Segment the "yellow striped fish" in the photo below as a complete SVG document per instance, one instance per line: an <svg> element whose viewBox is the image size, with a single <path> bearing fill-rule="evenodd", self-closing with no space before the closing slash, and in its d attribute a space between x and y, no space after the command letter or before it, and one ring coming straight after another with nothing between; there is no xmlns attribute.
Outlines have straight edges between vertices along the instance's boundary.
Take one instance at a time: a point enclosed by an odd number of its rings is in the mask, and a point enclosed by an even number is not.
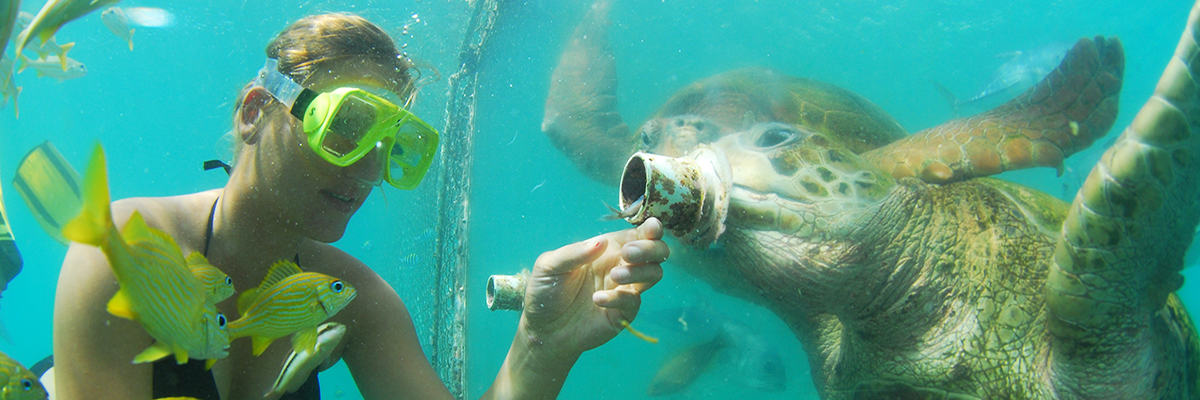
<svg viewBox="0 0 1200 400"><path fill-rule="evenodd" d="M207 359L209 367L218 359L226 356L230 338L226 329L226 320L207 299L205 289L188 268L180 248L170 236L147 225L139 213L135 211L119 234L111 217L104 150L97 144L84 181L83 212L65 226L63 233L69 240L100 247L105 254L120 286L119 290L107 304L107 310L113 315L138 322L156 342L134 358L133 363L151 362L173 354L178 364L184 364L188 358Z"/></svg>
<svg viewBox="0 0 1200 400"><path fill-rule="evenodd" d="M205 257L198 252L192 252L186 259L187 264L193 275L197 277L205 288L208 301L215 304L228 298L234 294L235 290L232 280L230 277L209 263Z"/></svg>
<svg viewBox="0 0 1200 400"><path fill-rule="evenodd" d="M242 317L229 323L230 336L235 339L248 336L252 338L254 355L260 355L274 339L294 334L292 338L293 351L315 353L318 333L317 326L344 308L356 295L356 290L349 284L328 275L311 272L303 272L294 262L281 260L273 265L258 288L248 290L239 296L237 304Z"/></svg>
<svg viewBox="0 0 1200 400"><path fill-rule="evenodd" d="M33 373L18 362L3 353L0 353L0 384L4 384L0 389L0 399L9 400L44 400L48 398L48 394L46 390Z"/></svg>

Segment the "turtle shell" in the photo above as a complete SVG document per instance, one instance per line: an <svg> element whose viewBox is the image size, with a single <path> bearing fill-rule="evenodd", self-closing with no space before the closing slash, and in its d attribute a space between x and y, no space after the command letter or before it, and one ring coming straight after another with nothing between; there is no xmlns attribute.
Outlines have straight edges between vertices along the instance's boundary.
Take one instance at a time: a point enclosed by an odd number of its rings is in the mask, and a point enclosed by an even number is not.
<svg viewBox="0 0 1200 400"><path fill-rule="evenodd" d="M700 80L678 91L656 113L655 118L664 118L682 115L696 115L704 117L722 126L722 134L740 131L762 122L782 122L824 133L857 154L873 149L907 136L907 132L897 121L875 104L860 95L834 85L810 79L792 77L766 68L744 68L720 74Z"/></svg>

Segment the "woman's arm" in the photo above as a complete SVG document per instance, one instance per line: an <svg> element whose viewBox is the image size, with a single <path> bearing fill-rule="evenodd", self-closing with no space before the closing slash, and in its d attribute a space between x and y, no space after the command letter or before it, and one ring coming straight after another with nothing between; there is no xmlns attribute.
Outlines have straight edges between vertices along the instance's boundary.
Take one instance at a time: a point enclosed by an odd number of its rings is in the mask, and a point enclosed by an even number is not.
<svg viewBox="0 0 1200 400"><path fill-rule="evenodd" d="M359 296L334 318L348 326L342 358L346 363L364 399L454 399L432 367L420 346L410 314L393 288L373 271L353 277L342 278L356 286Z"/></svg>
<svg viewBox="0 0 1200 400"><path fill-rule="evenodd" d="M90 399L151 399L152 364L132 364L133 357L152 343L152 339L136 322L116 317L106 311L107 302L117 291L118 285L105 256L98 248L80 244L71 244L63 263L56 294L53 323L53 343L56 399L63 400Z"/></svg>
<svg viewBox="0 0 1200 400"><path fill-rule="evenodd" d="M545 253L538 258L527 284L525 306L515 339L496 379L484 398L493 399L552 399L557 397L570 369L583 352L607 343L623 329L623 322L632 322L640 307L640 294L662 279L661 263L669 257L669 249L663 240L663 230L660 221L652 218L637 228L611 233Z"/></svg>
<svg viewBox="0 0 1200 400"><path fill-rule="evenodd" d="M510 351L492 386L482 398L556 398L569 370L583 352L607 342L622 330L621 320L633 321L640 305L640 294L662 278L661 262L669 256L661 225L655 218L638 228L612 233L545 253L536 262L527 290L526 304L546 304L543 308L525 310ZM410 315L394 290L374 272L346 280L357 287L361 296L334 318L349 326L343 356L364 399L453 399L421 349Z"/></svg>

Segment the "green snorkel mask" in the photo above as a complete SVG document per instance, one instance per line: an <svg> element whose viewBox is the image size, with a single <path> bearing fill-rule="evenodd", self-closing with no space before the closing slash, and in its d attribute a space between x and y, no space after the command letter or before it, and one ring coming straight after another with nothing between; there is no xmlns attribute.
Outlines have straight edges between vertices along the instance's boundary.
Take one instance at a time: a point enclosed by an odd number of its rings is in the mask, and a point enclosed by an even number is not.
<svg viewBox="0 0 1200 400"><path fill-rule="evenodd" d="M290 113L301 121L310 148L329 163L341 167L352 165L378 146L382 152L385 162L382 178L396 188L410 190L416 188L429 168L437 150L439 138L437 131L407 110L379 96L355 87L341 87L329 92L318 93L303 87L278 71L278 60L269 58L253 83L264 88L276 99L290 108Z"/></svg>

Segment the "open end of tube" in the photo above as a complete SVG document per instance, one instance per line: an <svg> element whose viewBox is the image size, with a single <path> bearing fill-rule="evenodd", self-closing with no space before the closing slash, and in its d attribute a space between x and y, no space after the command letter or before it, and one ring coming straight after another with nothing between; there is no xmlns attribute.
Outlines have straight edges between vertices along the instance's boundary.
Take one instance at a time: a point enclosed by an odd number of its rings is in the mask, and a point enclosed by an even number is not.
<svg viewBox="0 0 1200 400"><path fill-rule="evenodd" d="M635 155L629 160L624 168L620 190L621 207L623 208L634 202L645 194L647 182L647 173L645 167L645 161L639 156Z"/></svg>
<svg viewBox="0 0 1200 400"><path fill-rule="evenodd" d="M494 277L488 277L486 285L486 303L489 309L494 311L495 297L495 282Z"/></svg>

